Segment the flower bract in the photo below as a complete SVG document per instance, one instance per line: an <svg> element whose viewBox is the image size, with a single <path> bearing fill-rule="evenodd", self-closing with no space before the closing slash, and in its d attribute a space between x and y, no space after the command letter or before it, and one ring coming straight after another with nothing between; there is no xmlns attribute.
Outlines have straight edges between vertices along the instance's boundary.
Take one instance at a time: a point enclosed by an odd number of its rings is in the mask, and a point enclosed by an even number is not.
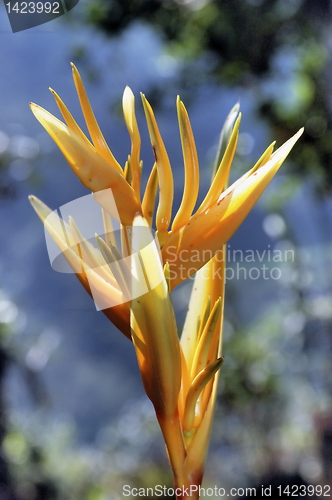
<svg viewBox="0 0 332 500"><path fill-rule="evenodd" d="M179 96L176 103L183 157L185 180L182 201L176 214L172 214L174 191L172 168L153 110L145 96L141 96L154 156L149 178L143 191L141 181L142 163L140 159L141 141L135 114L135 98L128 86L123 93L123 111L131 142L130 154L123 168L113 156L96 121L79 73L73 64L73 76L90 138L80 128L59 96L51 90L65 122L34 104L30 104L33 113L58 145L76 176L89 191L102 216L103 228L93 239L86 239L72 216L65 220L32 195L30 200L50 236L98 307L134 344L145 391L154 406L163 435L177 487L201 484L216 400L219 372L224 360L222 349L222 329L224 309L226 244L248 214L280 167L302 133L302 129L273 153L274 143L270 145L251 169L228 187L229 175L236 149L241 118L238 104L233 108L224 125L212 182L201 204L196 208L199 189L199 166L194 138L188 114ZM187 315L182 334L179 340L171 294L172 289L195 274L195 278ZM118 238L115 237L114 223L118 224ZM156 233L151 230L155 223Z"/></svg>

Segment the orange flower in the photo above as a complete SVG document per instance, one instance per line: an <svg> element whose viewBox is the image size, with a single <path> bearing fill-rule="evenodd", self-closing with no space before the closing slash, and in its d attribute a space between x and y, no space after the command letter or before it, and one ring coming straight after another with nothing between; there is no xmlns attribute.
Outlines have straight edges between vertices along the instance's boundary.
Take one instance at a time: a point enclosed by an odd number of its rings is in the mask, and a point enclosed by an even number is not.
<svg viewBox="0 0 332 500"><path fill-rule="evenodd" d="M135 115L135 99L128 86L123 95L124 118L131 138L131 152L123 170L116 160L107 145L94 116L77 69L73 66L74 80L92 142L86 137L56 93L52 91L66 124L62 122L35 104L31 104L32 111L61 149L73 171L84 185L93 192L93 198L102 207L105 241L96 235L97 248L84 239L72 218L67 223L34 196L30 197L31 203L82 284L109 318L134 344L145 391L153 404L165 441L179 499L183 494L180 489L191 487L192 498L198 498L198 487L201 483L214 410L219 372L222 362L222 326L224 303L224 279L226 243L250 211L279 168L302 133L303 128L273 154L273 144L266 150L254 167L228 188L228 177L237 144L241 115L237 118L238 106L234 107L225 123L220 157L217 162L212 183L202 203L194 213L199 187L199 168L195 144L187 111L178 96L177 107L185 170L185 181L182 202L172 222L173 180L171 165L151 107L143 94L142 99L155 159L141 202L141 169L140 152L141 142ZM178 335L170 290L195 273L196 277L186 320L180 342ZM113 234L112 217L121 223L121 255ZM156 240L151 233L158 185L159 199L156 215Z"/></svg>

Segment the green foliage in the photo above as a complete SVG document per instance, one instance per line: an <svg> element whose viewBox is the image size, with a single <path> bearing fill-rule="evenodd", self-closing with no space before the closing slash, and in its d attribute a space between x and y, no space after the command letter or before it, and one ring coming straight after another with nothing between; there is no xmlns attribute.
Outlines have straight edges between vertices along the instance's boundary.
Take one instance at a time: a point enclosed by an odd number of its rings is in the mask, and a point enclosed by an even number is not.
<svg viewBox="0 0 332 500"><path fill-rule="evenodd" d="M139 21L150 24L164 39L166 52L182 62L182 69L177 76L177 91L182 87L189 95L194 89L213 81L228 85L252 86L257 88L257 109L273 128L273 136L282 142L304 125L306 132L297 146L297 166L295 172L311 176L321 190L332 187L332 150L329 130L332 124L329 109L329 90L327 86L325 69L327 61L326 39L330 26L330 13L328 4L322 0L317 2L306 0L291 1L281 0L248 1L238 0L213 0L181 2L177 0L113 0L104 4L98 0L88 0L86 4L88 21L98 26L112 36L119 34L132 23ZM273 83L274 91L264 91L265 82Z"/></svg>
<svg viewBox="0 0 332 500"><path fill-rule="evenodd" d="M224 405L241 409L249 405L254 405L263 400L267 401L275 396L278 389L278 382L276 375L280 361L277 347L282 341L282 330L280 326L280 315L271 312L249 328L238 331L225 338L223 350L226 354L225 362L227 369L223 370L221 375L222 391L222 401Z"/></svg>

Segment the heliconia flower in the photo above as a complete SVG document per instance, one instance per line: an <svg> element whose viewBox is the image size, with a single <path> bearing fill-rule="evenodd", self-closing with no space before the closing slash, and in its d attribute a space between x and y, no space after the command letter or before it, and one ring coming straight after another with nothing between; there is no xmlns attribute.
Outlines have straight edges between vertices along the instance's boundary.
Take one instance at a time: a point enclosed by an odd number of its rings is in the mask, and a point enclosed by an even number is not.
<svg viewBox="0 0 332 500"><path fill-rule="evenodd" d="M123 169L113 156L98 126L77 69L72 65L75 84L91 140L83 133L58 95L52 91L66 124L35 104L31 104L32 111L61 149L73 171L101 207L104 226L104 239L96 234L96 246L85 240L72 217L66 222L34 196L29 197L32 205L74 272L100 309L134 344L144 388L155 409L165 442L179 500L187 495L182 490L193 485L191 498L198 498L198 488L202 480L216 399L219 370L224 360L222 353L222 330L224 307L226 244L250 211L279 168L302 133L303 129L273 153L274 143L270 145L252 169L228 187L229 174L236 148L241 117L237 104L230 113L223 128L211 185L202 203L194 213L199 189L199 168L195 143L188 115L183 103L177 97L177 109L185 171L185 183L181 205L172 221L173 191L173 177L170 162L152 108L142 93L142 100L155 159L145 190L141 197L141 179L142 163L140 159L141 141L135 115L135 98L128 86L123 94L123 112L131 140L131 152ZM170 292L175 286L195 274L195 280L183 332L179 341ZM121 250L113 234L112 217L121 223ZM159 199L155 216L156 194L159 185ZM154 220L157 229L155 237L151 230Z"/></svg>
<svg viewBox="0 0 332 500"><path fill-rule="evenodd" d="M139 159L140 147L141 142L135 115L135 99L128 86L123 94L123 107L125 119L132 143L131 154L123 170L109 149L96 121L79 74L76 67L72 65L75 84L92 142L83 133L58 95L52 91L66 124L65 124L37 105L31 103L31 108L36 117L55 141L65 156L69 164L84 186L93 192L95 200L113 216L113 210L108 201L107 190L111 188L122 225L131 226L136 213L143 215L152 227L157 188L159 184L159 200L156 215L156 225L164 262L169 261L172 288L192 275L206 263L209 254L203 250L210 250L210 258L233 234L245 218L283 162L303 131L302 129L273 154L273 144L266 151L254 167L237 181L224 193L224 185L230 169L236 146L240 122L240 116L235 124L229 141L212 184L203 202L193 215L199 188L199 168L195 144L189 119L185 108L178 96L177 107L185 170L185 183L182 202L170 229L173 200L173 176L166 149L161 137L152 108L142 93L142 100L156 162L153 168L141 203L140 198L140 181L142 164ZM187 259L188 265L179 271L181 264L181 253L190 254L193 250L197 250L194 261Z"/></svg>

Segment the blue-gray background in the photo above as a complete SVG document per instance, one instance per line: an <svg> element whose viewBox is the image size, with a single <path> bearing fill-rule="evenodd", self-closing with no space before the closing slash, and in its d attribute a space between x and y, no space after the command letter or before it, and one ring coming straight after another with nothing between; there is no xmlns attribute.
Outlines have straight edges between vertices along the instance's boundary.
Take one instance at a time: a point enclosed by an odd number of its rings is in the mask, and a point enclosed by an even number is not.
<svg viewBox="0 0 332 500"><path fill-rule="evenodd" d="M32 192L53 209L88 193L71 171L64 158L31 113L28 102L34 102L60 117L48 87L52 87L62 98L79 124L83 125L83 119L71 74L70 60L78 65L98 122L115 157L123 166L130 150L129 138L119 106L124 87L129 84L136 96L137 117L142 137L145 182L153 161L146 124L139 97L140 90L149 98L149 89L174 87L174 95L164 98L156 116L173 168L175 183L175 207L180 204L183 181L182 155L176 115L176 88L174 81L183 63L166 51L162 36L146 23L133 22L114 39L78 20L84 2L71 11L69 20L59 19L24 32L12 34L4 6L0 3L0 110L0 154L2 158L0 213L0 321L4 327L3 348L12 360L6 365L3 388L5 433L3 447L12 477L8 482L20 498L58 498L47 493L29 497L27 491L39 491L25 475L31 470L39 479L53 484L54 491L61 491L62 498L97 500L119 497L125 478L140 484L145 473L152 482L170 480L167 471L149 477L141 463L159 465L162 471L166 461L162 442L153 420L153 412L144 395L133 347L94 306L91 300L74 276L54 272L49 263L42 225L30 206L27 197ZM322 455L319 446L319 423L331 407L331 257L332 208L329 195L318 195L310 175L288 175L297 160L296 146L290 158L230 242L230 248L263 252L268 249L294 249L296 261L277 264L283 273L280 280L233 280L229 282L225 335L232 353L222 370L240 370L238 393L242 394L242 378L249 377L250 399L233 404L237 390L227 378L221 383L229 397L223 414L221 396L207 468L207 481L211 484L246 485L273 469L300 471L306 481L316 481L323 477ZM274 55L272 76L258 79L251 85L229 85L206 81L197 90L188 107L201 167L201 200L208 187L221 126L231 107L239 100L243 115L238 153L234 170L235 177L256 161L273 138L267 123L258 114L255 102L264 95L276 95L287 109L292 80L298 64L296 51L289 50ZM174 302L180 327L183 321L190 292L190 283L174 292ZM249 349L254 352L253 358L238 364L233 356ZM42 458L31 466L31 449L38 449ZM112 472L122 479L110 486L106 475ZM326 80L328 93L330 55L327 49ZM282 414L273 419L278 400L282 406ZM260 429L260 411L266 426ZM272 389L264 387L271 378ZM258 350L263 355L255 359Z"/></svg>

